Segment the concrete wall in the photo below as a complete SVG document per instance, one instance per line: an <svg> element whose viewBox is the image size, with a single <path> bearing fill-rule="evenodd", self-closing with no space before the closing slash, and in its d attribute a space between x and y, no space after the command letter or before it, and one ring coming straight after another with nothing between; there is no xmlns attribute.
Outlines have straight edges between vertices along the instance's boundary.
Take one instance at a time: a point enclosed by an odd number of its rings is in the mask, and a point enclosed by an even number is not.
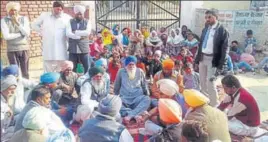
<svg viewBox="0 0 268 142"><path fill-rule="evenodd" d="M243 46L246 33L246 31L250 29L253 30L255 36L259 44L259 46L264 46L265 43L268 42L268 10L264 11L260 11L258 12L250 10L220 10L219 13L219 21L226 27L230 34L230 41L235 40L239 41ZM195 32L199 35L201 34L201 30L204 28L205 18L204 20L205 14L206 9L197 9L195 15L195 25L194 32Z"/></svg>
<svg viewBox="0 0 268 142"><path fill-rule="evenodd" d="M208 8L206 9L214 8L220 10L248 10L250 6L251 1L204 1L203 4L203 8Z"/></svg>

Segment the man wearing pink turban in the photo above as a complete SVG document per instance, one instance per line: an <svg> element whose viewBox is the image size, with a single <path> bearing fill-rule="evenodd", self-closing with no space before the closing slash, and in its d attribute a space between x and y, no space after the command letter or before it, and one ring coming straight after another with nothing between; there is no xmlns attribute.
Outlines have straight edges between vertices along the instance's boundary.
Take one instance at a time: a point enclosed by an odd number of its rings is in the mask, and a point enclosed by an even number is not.
<svg viewBox="0 0 268 142"><path fill-rule="evenodd" d="M65 86L61 89L63 93L63 94L60 100L59 101L59 105L66 105L70 103L75 103L76 101L76 97L79 91L77 86L76 82L78 78L78 74L72 71L74 66L73 63L74 62L68 61L67 60L63 62L61 66L60 79L59 81L62 86Z"/></svg>

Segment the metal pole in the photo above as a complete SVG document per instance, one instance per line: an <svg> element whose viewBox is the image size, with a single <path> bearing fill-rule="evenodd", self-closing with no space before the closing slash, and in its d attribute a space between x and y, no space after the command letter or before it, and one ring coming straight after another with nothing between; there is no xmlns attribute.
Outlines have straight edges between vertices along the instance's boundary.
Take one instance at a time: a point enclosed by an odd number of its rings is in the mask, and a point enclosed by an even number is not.
<svg viewBox="0 0 268 142"><path fill-rule="evenodd" d="M136 23L136 28L139 29L140 23L140 9L141 5L140 4L140 0L137 0L137 4L136 2L137 6L136 17L137 22Z"/></svg>
<svg viewBox="0 0 268 142"><path fill-rule="evenodd" d="M97 24L98 26L98 20L97 13L98 9L97 4L97 0L95 0L95 9L94 7L95 13L95 23L96 33L98 33Z"/></svg>

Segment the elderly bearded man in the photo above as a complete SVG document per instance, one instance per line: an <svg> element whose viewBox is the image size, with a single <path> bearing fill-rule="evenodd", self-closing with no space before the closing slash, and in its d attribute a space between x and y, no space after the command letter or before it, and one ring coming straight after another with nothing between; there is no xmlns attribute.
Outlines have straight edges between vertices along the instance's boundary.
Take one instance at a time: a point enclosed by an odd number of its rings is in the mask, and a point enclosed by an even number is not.
<svg viewBox="0 0 268 142"><path fill-rule="evenodd" d="M89 69L89 79L85 80L81 87L80 93L81 97L81 103L83 104L87 104L95 108L97 108L98 105L101 99L102 99L108 95L109 91L106 90L107 86L106 82L104 78L104 71L102 67L94 67Z"/></svg>
<svg viewBox="0 0 268 142"><path fill-rule="evenodd" d="M123 104L120 111L122 117L124 117L124 120L127 124L134 117L137 121L138 116L149 108L150 104L149 92L148 87L146 83L145 76L144 72L140 69L136 67L137 60L135 56L128 56L125 61L125 68L121 69L118 73L115 81L114 90L114 94L120 96Z"/></svg>
<svg viewBox="0 0 268 142"><path fill-rule="evenodd" d="M16 2L10 2L6 5L6 9L8 14L9 15L1 19L1 31L3 35L3 37L7 42L7 53L8 59L10 64L17 64L21 69L22 75L23 77L28 79L29 77L28 68L29 70L29 49L28 38L30 34L30 27L28 18L24 16L20 16L19 13L20 8L20 4Z"/></svg>
<svg viewBox="0 0 268 142"><path fill-rule="evenodd" d="M84 13L86 10L85 6L77 5L74 7L75 18L71 20L68 26L67 25L66 36L69 37L69 49L68 47L69 55L69 60L73 62L74 66L73 71L75 71L77 67L76 67L80 60L82 63L84 68L84 72L86 73L89 67L89 54L88 56L89 50L89 36L91 28L91 25L89 21L84 18Z"/></svg>

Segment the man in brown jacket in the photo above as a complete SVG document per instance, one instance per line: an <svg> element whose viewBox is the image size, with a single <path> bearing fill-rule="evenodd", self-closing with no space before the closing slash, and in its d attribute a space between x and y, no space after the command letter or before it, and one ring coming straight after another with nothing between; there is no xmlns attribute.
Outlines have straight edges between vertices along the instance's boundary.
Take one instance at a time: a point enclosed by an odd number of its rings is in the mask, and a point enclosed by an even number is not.
<svg viewBox="0 0 268 142"><path fill-rule="evenodd" d="M211 141L216 140L220 140L223 142L231 142L231 139L228 127L228 120L226 115L218 109L214 108L209 105L208 106L209 100L205 95L198 91L193 89L185 89L183 93L184 98L186 103L190 108L186 114L184 121L185 120L193 120L198 121L207 125L208 135L208 140Z"/></svg>

